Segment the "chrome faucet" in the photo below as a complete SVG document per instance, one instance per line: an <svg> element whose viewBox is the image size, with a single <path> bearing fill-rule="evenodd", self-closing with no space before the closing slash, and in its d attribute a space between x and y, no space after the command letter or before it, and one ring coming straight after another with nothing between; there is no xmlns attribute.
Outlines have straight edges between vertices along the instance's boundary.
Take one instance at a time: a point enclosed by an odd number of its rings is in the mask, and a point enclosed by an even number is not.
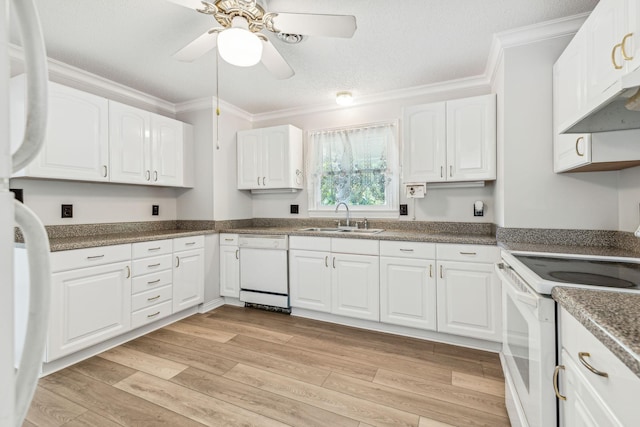
<svg viewBox="0 0 640 427"><path fill-rule="evenodd" d="M343 205L345 206L346 210L346 226L349 227L350 225L350 214L348 205L344 202L339 202L336 206L335 212L337 213L340 206Z"/></svg>

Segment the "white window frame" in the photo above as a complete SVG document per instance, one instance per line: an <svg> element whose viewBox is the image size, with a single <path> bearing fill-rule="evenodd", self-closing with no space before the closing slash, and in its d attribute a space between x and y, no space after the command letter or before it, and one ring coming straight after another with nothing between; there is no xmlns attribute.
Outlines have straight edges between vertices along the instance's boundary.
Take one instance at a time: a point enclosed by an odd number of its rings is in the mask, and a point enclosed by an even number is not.
<svg viewBox="0 0 640 427"><path fill-rule="evenodd" d="M392 126L394 140L387 148L387 156L388 166L392 171L390 181L387 185L386 194L387 203L383 206L371 206L349 205L350 216L373 218L399 218L399 188L401 164L400 166L400 158L399 125L398 120L384 122L362 124L346 127L314 130L307 132L307 154L306 165L309 201L308 217L330 217L341 218L345 216L345 211L342 207L336 214L334 206L322 206L320 202L320 180L311 179L314 172L314 165L311 165L311 153L312 135L319 132L334 132L347 131L382 126Z"/></svg>

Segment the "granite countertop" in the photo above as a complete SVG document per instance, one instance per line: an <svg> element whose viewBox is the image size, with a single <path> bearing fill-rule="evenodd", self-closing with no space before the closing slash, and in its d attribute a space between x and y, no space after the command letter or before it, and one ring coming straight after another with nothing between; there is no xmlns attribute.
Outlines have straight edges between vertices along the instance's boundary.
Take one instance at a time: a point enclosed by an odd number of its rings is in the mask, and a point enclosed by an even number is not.
<svg viewBox="0 0 640 427"><path fill-rule="evenodd" d="M308 228L306 227L295 228L287 227L250 227L246 228L235 228L219 230L222 233L271 235L312 236L362 239L377 240L404 241L466 244L489 245L497 245L495 235L456 233L449 233L422 231L400 230L386 230L380 233L373 234L346 232L333 232L301 231L301 228Z"/></svg>
<svg viewBox="0 0 640 427"><path fill-rule="evenodd" d="M640 293L619 292L560 287L555 287L552 292L552 297L583 325L637 375L640 377Z"/></svg>
<svg viewBox="0 0 640 427"><path fill-rule="evenodd" d="M510 242L499 242L498 245L502 248L509 251L532 252L582 255L595 256L628 257L633 258L640 258L640 253L626 249L614 247L590 246L567 245L547 244L522 243Z"/></svg>

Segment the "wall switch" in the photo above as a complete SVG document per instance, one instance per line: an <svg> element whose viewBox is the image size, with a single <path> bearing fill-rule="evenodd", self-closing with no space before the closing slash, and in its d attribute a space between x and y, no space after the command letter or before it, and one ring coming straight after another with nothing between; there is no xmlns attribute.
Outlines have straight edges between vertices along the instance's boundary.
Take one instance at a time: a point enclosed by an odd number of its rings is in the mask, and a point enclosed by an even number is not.
<svg viewBox="0 0 640 427"><path fill-rule="evenodd" d="M400 204L400 214L401 216L405 216L408 215L408 205L406 204Z"/></svg>
<svg viewBox="0 0 640 427"><path fill-rule="evenodd" d="M10 191L14 193L15 199L16 200L22 203L24 203L23 189L10 189Z"/></svg>
<svg viewBox="0 0 640 427"><path fill-rule="evenodd" d="M152 205L152 215L154 216L158 216L159 214L159 205Z"/></svg>
<svg viewBox="0 0 640 427"><path fill-rule="evenodd" d="M73 205L71 204L62 204L61 207L61 218L72 218L73 216Z"/></svg>
<svg viewBox="0 0 640 427"><path fill-rule="evenodd" d="M296 205L290 205L290 214L299 214L299 205L295 204Z"/></svg>

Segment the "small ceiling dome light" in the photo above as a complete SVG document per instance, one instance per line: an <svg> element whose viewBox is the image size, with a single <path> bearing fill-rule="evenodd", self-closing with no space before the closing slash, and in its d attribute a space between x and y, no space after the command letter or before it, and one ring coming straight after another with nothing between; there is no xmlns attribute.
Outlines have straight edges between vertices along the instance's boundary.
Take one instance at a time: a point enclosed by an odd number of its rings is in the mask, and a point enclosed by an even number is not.
<svg viewBox="0 0 640 427"><path fill-rule="evenodd" d="M218 49L221 57L227 62L235 66L247 67L255 65L261 60L263 47L262 42L257 35L248 30L248 23L246 19L242 17L234 17L232 23L232 27L224 30L218 35L217 40Z"/></svg>
<svg viewBox="0 0 640 427"><path fill-rule="evenodd" d="M353 102L353 97L351 92L347 91L341 91L343 92L338 92L336 95L336 103L341 106L348 106L352 104Z"/></svg>

